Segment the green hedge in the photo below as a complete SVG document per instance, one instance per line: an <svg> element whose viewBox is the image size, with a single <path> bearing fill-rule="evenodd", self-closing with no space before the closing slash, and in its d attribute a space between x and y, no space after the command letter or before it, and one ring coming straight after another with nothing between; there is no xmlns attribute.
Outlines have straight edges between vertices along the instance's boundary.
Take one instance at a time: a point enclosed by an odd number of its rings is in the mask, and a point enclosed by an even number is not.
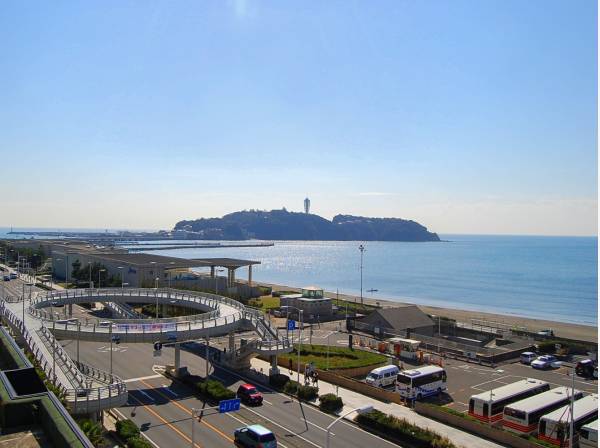
<svg viewBox="0 0 600 448"><path fill-rule="evenodd" d="M136 424L132 420L126 419L128 420L121 420L116 422L116 428L118 435L127 441L131 438L135 437L139 437L140 431Z"/></svg>
<svg viewBox="0 0 600 448"><path fill-rule="evenodd" d="M449 439L427 429L422 428L411 423L404 419L400 419L392 415L387 415L377 409L365 414L359 414L355 417L355 421L361 426L373 429L386 437L391 439L400 444L406 444L415 448L457 448Z"/></svg>
<svg viewBox="0 0 600 448"><path fill-rule="evenodd" d="M342 369L382 365L388 362L388 358L382 354L361 350L356 350L346 347L334 346L330 346L329 351L326 345L309 345L303 344L300 351L300 360L301 366L310 362L314 363L315 368L325 370L328 365L330 369ZM283 364L287 364L291 358L295 363L298 357L297 352L298 347L295 343L293 352L278 356Z"/></svg>
<svg viewBox="0 0 600 448"><path fill-rule="evenodd" d="M197 383L197 388L200 394L204 396L213 401L218 401L235 398L236 394L232 391L226 388L224 384L217 380L209 379L209 380L202 382Z"/></svg>
<svg viewBox="0 0 600 448"><path fill-rule="evenodd" d="M342 398L335 395L335 394L330 393L319 396L319 407L322 411L330 413L335 413L339 411L343 408L343 402Z"/></svg>
<svg viewBox="0 0 600 448"><path fill-rule="evenodd" d="M289 376L282 374L277 374L269 377L269 382L272 387L279 391L283 390L287 382L291 381L290 380Z"/></svg>
<svg viewBox="0 0 600 448"><path fill-rule="evenodd" d="M127 440L127 447L130 448L153 448L153 447L147 440L140 436L136 436Z"/></svg>
<svg viewBox="0 0 600 448"><path fill-rule="evenodd" d="M152 445L145 439L141 436L140 431L136 424L130 419L122 420L116 422L116 430L118 435L123 439L124 439L128 448L152 448Z"/></svg>
<svg viewBox="0 0 600 448"><path fill-rule="evenodd" d="M300 385L295 381L291 380L284 384L286 385L282 388L284 392L291 395L297 395L299 399L303 400L308 401L318 398L318 387Z"/></svg>

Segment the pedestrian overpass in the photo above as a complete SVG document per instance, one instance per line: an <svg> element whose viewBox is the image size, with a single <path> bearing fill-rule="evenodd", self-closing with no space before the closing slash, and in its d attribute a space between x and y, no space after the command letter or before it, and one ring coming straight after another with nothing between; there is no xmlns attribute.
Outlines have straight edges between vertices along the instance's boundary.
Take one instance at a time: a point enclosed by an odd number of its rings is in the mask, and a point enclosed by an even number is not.
<svg viewBox="0 0 600 448"><path fill-rule="evenodd" d="M3 319L27 346L49 378L64 392L69 410L75 414L85 414L123 405L127 400L127 388L123 381L111 373L73 361L56 339L66 339L104 342L153 343L169 344L175 347L175 372L181 371L180 360L180 343L226 335L230 336L230 345L234 342L233 333L239 330L252 330L259 336L238 349L232 346L222 361L235 368L242 368L248 365L251 357L261 354L271 357L273 369L277 367L276 354L293 351L290 341L273 327L260 311L245 306L236 300L213 294L168 289L106 288L102 289L73 289L39 293L28 300L13 298L0 302L0 315ZM131 314L129 304L144 303L172 306L182 306L198 312L192 315L162 319L134 318L122 319L72 318L72 305L99 302L105 304L118 316ZM63 313L56 313L57 307Z"/></svg>

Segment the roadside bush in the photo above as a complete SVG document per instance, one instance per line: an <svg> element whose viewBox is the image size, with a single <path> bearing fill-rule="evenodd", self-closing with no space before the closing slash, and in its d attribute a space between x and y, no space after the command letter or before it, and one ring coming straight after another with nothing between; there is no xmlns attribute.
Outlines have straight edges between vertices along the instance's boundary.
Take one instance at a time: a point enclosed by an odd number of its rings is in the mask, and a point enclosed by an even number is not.
<svg viewBox="0 0 600 448"><path fill-rule="evenodd" d="M303 400L308 401L318 398L318 388L316 387L300 385L299 387L297 381L289 380L285 385L282 392L292 395L297 395L299 399Z"/></svg>
<svg viewBox="0 0 600 448"><path fill-rule="evenodd" d="M202 382L197 383L197 388L201 395L206 397L211 400L218 401L235 398L236 394L232 391L226 388L224 384L217 380L209 379L209 380Z"/></svg>
<svg viewBox="0 0 600 448"><path fill-rule="evenodd" d="M377 409L365 414L358 414L354 419L359 425L376 431L383 436L401 444L403 443L416 448L456 448L456 446L448 439L432 431L417 426L410 423L404 419L400 419L394 416L385 414Z"/></svg>
<svg viewBox="0 0 600 448"><path fill-rule="evenodd" d="M322 411L330 413L335 413L339 411L343 408L343 402L342 398L335 395L335 394L330 393L319 396L319 407Z"/></svg>
<svg viewBox="0 0 600 448"><path fill-rule="evenodd" d="M283 390L285 386L290 380L290 379L287 375L281 374L276 374L278 375L273 375L269 377L269 382L271 386L277 390Z"/></svg>
<svg viewBox="0 0 600 448"><path fill-rule="evenodd" d="M127 440L127 447L130 448L153 448L152 446L147 440L140 436L137 436Z"/></svg>
<svg viewBox="0 0 600 448"><path fill-rule="evenodd" d="M560 342L552 340L547 340L549 341L544 341L539 343L538 346L538 352L541 354L551 354L555 353L556 350L555 345Z"/></svg>
<svg viewBox="0 0 600 448"><path fill-rule="evenodd" d="M78 424L83 432L90 441L95 447L100 446L103 442L103 430L100 424L96 423L89 419L83 419L78 421Z"/></svg>
<svg viewBox="0 0 600 448"><path fill-rule="evenodd" d="M128 420L121 420L116 422L116 428L118 435L127 441L131 438L135 437L139 437L140 431L136 424L132 420L126 419Z"/></svg>

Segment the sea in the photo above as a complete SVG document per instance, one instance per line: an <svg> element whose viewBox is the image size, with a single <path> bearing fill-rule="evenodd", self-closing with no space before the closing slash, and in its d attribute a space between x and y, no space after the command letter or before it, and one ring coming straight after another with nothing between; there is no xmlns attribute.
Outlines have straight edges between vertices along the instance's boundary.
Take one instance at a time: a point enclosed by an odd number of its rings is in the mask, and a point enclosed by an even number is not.
<svg viewBox="0 0 600 448"><path fill-rule="evenodd" d="M365 247L362 264L363 297L502 314L597 326L598 316L598 237L501 236L487 235L439 235L443 242L393 242L275 241L273 246L264 247L214 248L186 248L144 252L186 258L223 257L250 259L261 262L253 270L253 280L297 287L316 285L330 291L359 295L361 286L361 260L360 243ZM236 274L238 278L247 278L247 268L239 268Z"/></svg>

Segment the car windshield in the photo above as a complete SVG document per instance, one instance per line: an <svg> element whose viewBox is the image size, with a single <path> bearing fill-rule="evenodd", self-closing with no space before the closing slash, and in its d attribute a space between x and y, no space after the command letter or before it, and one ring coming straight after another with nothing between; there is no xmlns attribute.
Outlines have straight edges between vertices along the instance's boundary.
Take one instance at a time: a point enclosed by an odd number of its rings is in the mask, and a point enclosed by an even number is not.
<svg viewBox="0 0 600 448"><path fill-rule="evenodd" d="M257 392L256 388L252 387L250 388L246 388L247 393L252 394L258 393Z"/></svg>
<svg viewBox="0 0 600 448"><path fill-rule="evenodd" d="M260 436L260 442L268 442L275 441L275 436L271 433L267 433L269 434L264 434Z"/></svg>
<svg viewBox="0 0 600 448"><path fill-rule="evenodd" d="M378 378L378 375L373 373L369 373L367 377L369 379L370 379L374 380Z"/></svg>

